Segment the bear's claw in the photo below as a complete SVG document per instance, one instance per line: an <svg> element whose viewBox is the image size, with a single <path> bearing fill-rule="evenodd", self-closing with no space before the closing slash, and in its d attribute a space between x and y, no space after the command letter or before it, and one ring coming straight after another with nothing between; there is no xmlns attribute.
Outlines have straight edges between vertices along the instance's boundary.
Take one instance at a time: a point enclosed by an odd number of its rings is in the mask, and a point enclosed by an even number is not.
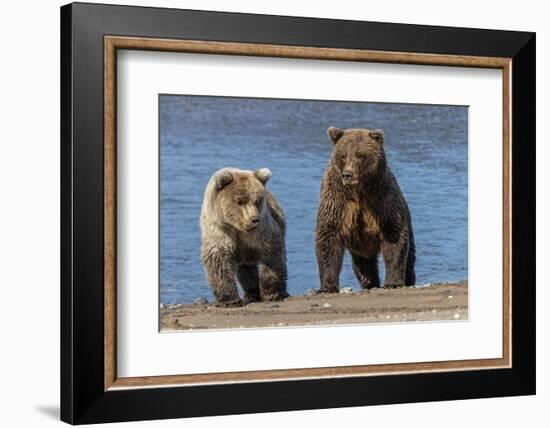
<svg viewBox="0 0 550 428"><path fill-rule="evenodd" d="M216 302L215 306L222 308L230 308L239 307L243 306L243 301L240 299L236 299L238 300L234 300L218 301Z"/></svg>
<svg viewBox="0 0 550 428"><path fill-rule="evenodd" d="M269 301L267 302L274 301L279 301L283 300L288 297L290 295L286 292L278 292L274 293L266 294L262 295L262 301Z"/></svg>
<svg viewBox="0 0 550 428"><path fill-rule="evenodd" d="M338 286L336 287L324 287L320 288L319 293L325 293L330 294L339 293L339 288Z"/></svg>

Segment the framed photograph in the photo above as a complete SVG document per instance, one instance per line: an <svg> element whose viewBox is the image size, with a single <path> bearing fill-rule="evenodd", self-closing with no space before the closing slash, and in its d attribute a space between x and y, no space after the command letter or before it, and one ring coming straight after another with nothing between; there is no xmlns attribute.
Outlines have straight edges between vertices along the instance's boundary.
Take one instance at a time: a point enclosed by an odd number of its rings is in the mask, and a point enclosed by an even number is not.
<svg viewBox="0 0 550 428"><path fill-rule="evenodd" d="M77 424L535 394L535 37L533 33L75 3L61 7L61 275L61 420Z"/></svg>

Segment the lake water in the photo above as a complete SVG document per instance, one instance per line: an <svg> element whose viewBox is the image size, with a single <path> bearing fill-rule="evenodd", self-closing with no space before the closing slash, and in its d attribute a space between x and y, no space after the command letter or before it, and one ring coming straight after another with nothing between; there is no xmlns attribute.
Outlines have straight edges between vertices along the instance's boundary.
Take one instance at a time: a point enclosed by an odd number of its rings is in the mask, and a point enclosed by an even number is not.
<svg viewBox="0 0 550 428"><path fill-rule="evenodd" d="M288 291L294 295L319 286L314 247L314 230L321 181L333 147L326 134L328 126L343 128L382 128L385 132L385 148L390 167L396 176L411 211L417 250L416 274L418 284L466 279L468 274L468 108L463 106L452 106L261 99L160 95L160 299L162 303L189 303L201 296L213 301L200 260L200 240L199 217L204 189L213 172L227 166L253 170L262 167L271 168L273 175L268 185L284 210L287 218ZM350 265L350 257L346 255L340 281L341 286L359 287ZM383 279L383 261L379 262Z"/></svg>

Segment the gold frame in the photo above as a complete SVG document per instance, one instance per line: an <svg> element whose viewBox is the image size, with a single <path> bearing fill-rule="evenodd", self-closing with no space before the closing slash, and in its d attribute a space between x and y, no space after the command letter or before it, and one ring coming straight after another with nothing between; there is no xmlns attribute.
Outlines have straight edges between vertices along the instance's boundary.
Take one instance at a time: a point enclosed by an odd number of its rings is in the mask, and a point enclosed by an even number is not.
<svg viewBox="0 0 550 428"><path fill-rule="evenodd" d="M246 382L316 378L358 376L505 368L511 367L511 274L511 189L512 181L511 156L511 58L485 57L374 51L363 50L220 42L108 36L104 36L104 390L130 388ZM502 69L503 87L503 326L503 358L373 365L215 373L121 378L117 377L116 358L116 147L116 53L119 49L253 56L369 62L469 67Z"/></svg>

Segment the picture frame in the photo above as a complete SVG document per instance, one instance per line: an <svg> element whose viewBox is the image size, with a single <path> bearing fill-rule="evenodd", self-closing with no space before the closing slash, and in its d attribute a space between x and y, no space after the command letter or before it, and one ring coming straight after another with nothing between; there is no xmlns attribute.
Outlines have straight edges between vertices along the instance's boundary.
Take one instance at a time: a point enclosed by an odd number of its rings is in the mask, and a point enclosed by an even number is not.
<svg viewBox="0 0 550 428"><path fill-rule="evenodd" d="M533 33L213 12L74 3L61 7L61 420L75 424L310 409L535 394L535 37ZM400 64L456 66L502 70L503 94L503 287L502 358L355 366L289 369L128 378L117 377L117 241L117 145L117 50L132 50Z"/></svg>

